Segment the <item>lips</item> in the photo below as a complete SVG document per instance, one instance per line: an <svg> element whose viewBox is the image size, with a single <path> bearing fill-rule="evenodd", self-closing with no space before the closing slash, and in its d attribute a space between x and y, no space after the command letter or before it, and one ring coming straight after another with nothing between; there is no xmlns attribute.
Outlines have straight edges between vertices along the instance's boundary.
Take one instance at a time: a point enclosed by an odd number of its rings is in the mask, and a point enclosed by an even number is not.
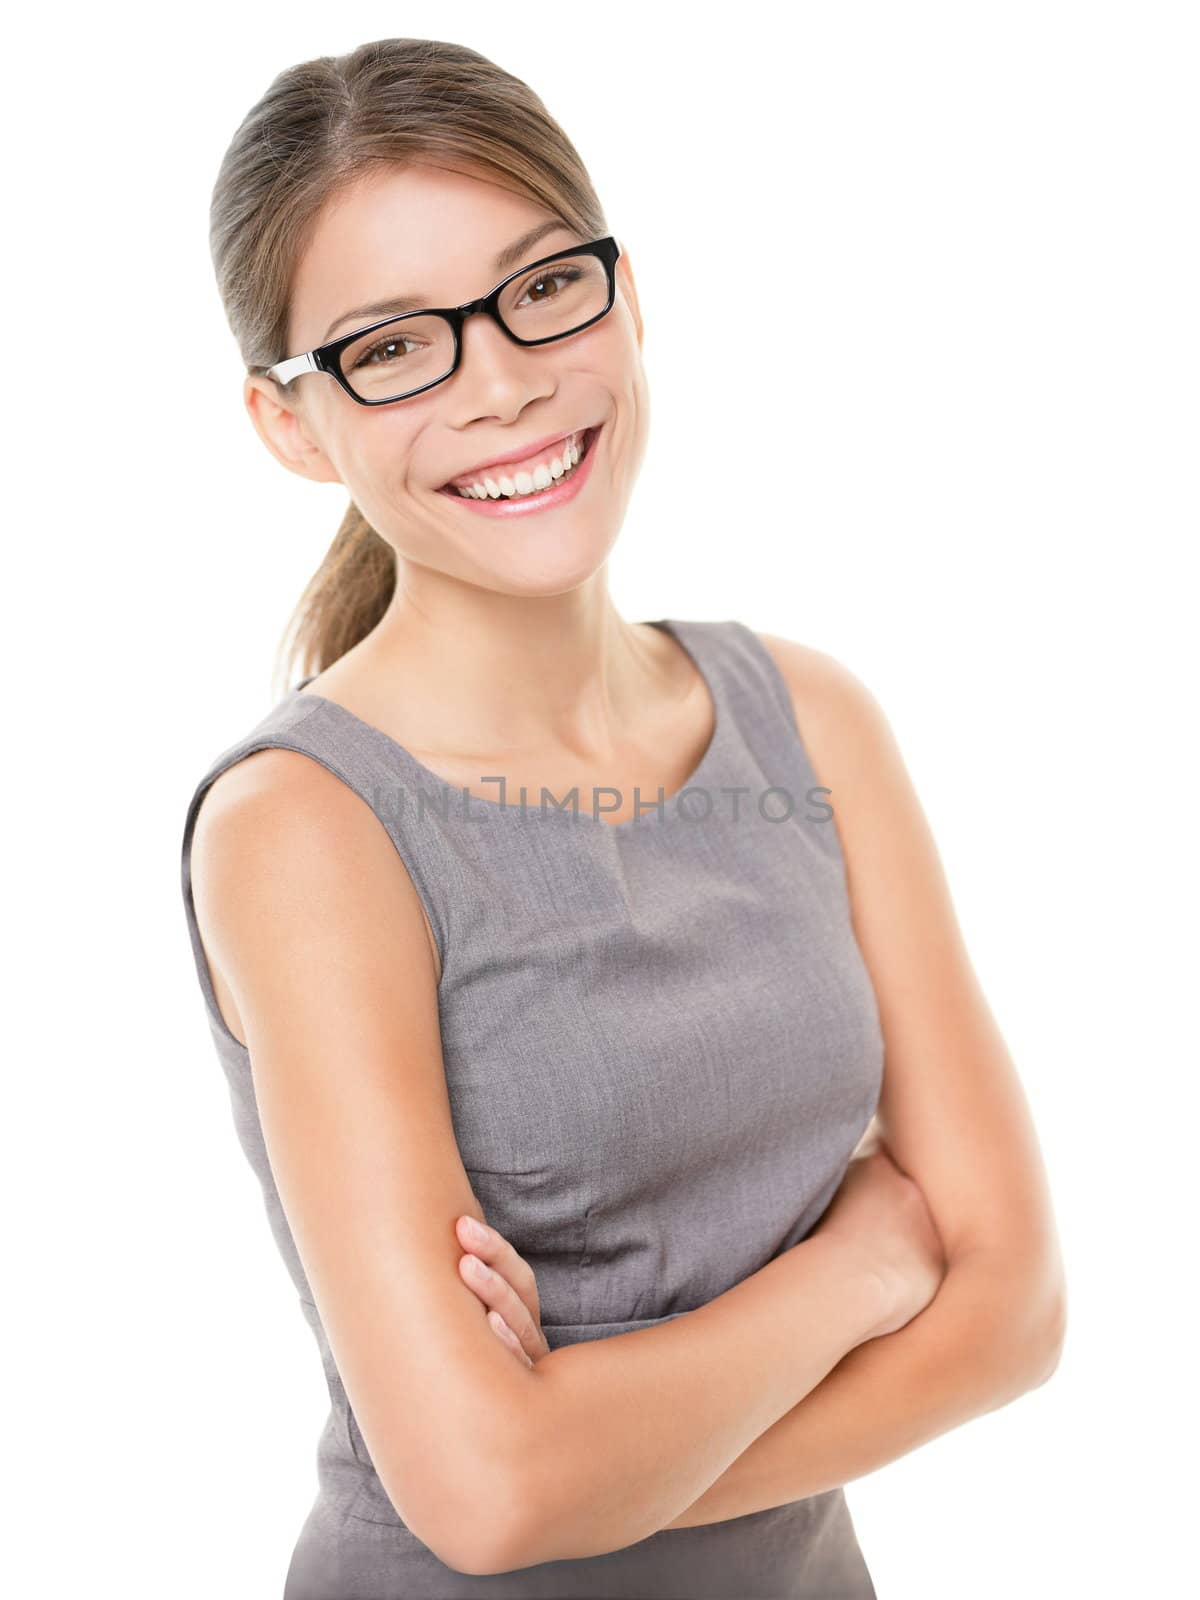
<svg viewBox="0 0 1200 1600"><path fill-rule="evenodd" d="M457 487L469 487L489 473L497 477L504 469L527 463L533 463L559 453L559 447L573 437L578 437L581 447L599 430L597 425L586 429L571 429L518 448L490 461L479 464L442 485L438 492L453 493Z"/></svg>
<svg viewBox="0 0 1200 1600"><path fill-rule="evenodd" d="M556 509L566 506L583 493L593 472L598 448L597 441L602 438L605 424L584 430L582 452L576 465L546 486L531 493L480 497L449 488L438 491L454 504L456 516L476 516L520 527L530 518L537 524L543 514L551 516Z"/></svg>

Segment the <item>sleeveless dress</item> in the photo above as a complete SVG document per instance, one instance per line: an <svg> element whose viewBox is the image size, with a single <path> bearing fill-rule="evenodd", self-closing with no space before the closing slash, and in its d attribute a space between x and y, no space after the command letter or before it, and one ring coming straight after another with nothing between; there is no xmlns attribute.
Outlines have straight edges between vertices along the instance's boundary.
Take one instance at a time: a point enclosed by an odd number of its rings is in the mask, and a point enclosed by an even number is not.
<svg viewBox="0 0 1200 1600"><path fill-rule="evenodd" d="M289 747L323 764L370 805L393 841L425 906L442 960L439 1001L445 1069L459 1151L484 1214L534 1268L549 1347L609 1337L688 1314L805 1238L824 1213L879 1102L884 1046L874 992L853 932L840 839L795 721L787 684L763 642L741 621L661 621L702 673L716 708L715 733L684 791L633 797L639 814L615 825L594 814L592 794L515 796L448 785L380 730L299 685L208 767L193 793L184 828L182 882L188 928L211 1034L228 1083L238 1139L260 1182L270 1225L321 1353L331 1405L316 1451L318 1491L290 1558L283 1600L415 1600L419 1597L620 1597L824 1600L873 1600L875 1593L841 1488L699 1528L664 1529L618 1551L487 1575L465 1575L444 1564L398 1517L375 1470L345 1392L278 1197L259 1124L248 1053L222 1021L196 924L188 864L194 821L208 785L235 762L264 747Z"/></svg>

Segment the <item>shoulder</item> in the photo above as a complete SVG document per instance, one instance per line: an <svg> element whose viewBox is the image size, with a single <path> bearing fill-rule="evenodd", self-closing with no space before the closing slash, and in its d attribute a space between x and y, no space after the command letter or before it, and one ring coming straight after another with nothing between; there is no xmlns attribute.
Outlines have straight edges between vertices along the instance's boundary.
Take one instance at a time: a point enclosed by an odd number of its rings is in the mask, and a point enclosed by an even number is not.
<svg viewBox="0 0 1200 1600"><path fill-rule="evenodd" d="M894 736L880 701L868 685L851 669L828 652L788 638L756 631L755 636L774 661L788 690L795 719L816 774L832 787L858 786L874 772L877 776L898 758Z"/></svg>
<svg viewBox="0 0 1200 1600"><path fill-rule="evenodd" d="M219 950L262 933L264 927L361 906L371 896L407 918L412 929L422 929L436 954L436 943L412 881L379 817L358 793L320 761L298 750L273 746L246 754L217 775L204 795L195 823L191 849L192 875L198 916Z"/></svg>
<svg viewBox="0 0 1200 1600"><path fill-rule="evenodd" d="M301 751L273 746L247 753L218 773L204 793L195 824L194 855L202 860L217 846L224 853L235 852L252 860L269 848L273 854L293 850L299 853L337 843L357 826L365 830L371 811L348 785L319 761Z"/></svg>

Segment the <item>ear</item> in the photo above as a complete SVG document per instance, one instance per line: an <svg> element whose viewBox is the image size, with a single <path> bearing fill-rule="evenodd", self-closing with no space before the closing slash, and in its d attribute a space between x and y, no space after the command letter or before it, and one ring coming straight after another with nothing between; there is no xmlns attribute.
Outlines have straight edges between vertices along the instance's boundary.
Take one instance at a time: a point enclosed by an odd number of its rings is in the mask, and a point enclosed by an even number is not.
<svg viewBox="0 0 1200 1600"><path fill-rule="evenodd" d="M631 310L634 320L640 350L643 343L643 324L630 257L622 244L622 252L616 264L616 273L619 286Z"/></svg>
<svg viewBox="0 0 1200 1600"><path fill-rule="evenodd" d="M342 482L340 475L326 454L311 436L307 424L295 406L280 398L281 392L270 380L254 374L247 374L243 393L244 403L259 436L272 455L283 465L300 476L318 482Z"/></svg>

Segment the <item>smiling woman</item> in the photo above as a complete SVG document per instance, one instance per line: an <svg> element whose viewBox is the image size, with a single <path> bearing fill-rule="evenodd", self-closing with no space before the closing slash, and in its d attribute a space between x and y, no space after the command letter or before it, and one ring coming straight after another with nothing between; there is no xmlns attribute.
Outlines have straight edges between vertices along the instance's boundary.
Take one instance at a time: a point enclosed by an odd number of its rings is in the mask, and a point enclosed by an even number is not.
<svg viewBox="0 0 1200 1600"><path fill-rule="evenodd" d="M733 619L624 621L611 604L605 575L646 446L649 406L631 253L611 235L578 153L529 88L465 46L400 38L282 72L237 130L213 191L212 240L218 283L245 360L244 404L264 446L291 473L346 486L350 509L293 622L289 665L302 679L208 765L193 790L182 831L182 894L197 976L242 1143L322 1360L331 1408L317 1447L318 1492L291 1554L284 1600L399 1600L403 1596L663 1596L866 1600L874 1594L842 1485L1044 1371L1053 1349L1051 1274L1004 1276L1008 1364L980 1277L1011 1243L981 1223L980 1196L1033 1239L1044 1213L1015 1203L1034 1164L961 964L941 960L931 988L913 954L951 949L950 922L917 821L890 835L860 798L843 833L824 797L843 786L874 797L890 774L860 698L815 658ZM883 1444L863 1441L860 1419L886 1409L857 1399L799 1449L780 1448L848 1356L891 1341L943 1299L950 1308L904 1370L929 1374ZM515 1277L537 1361L503 1340L456 1231L467 1217L491 1223L492 1257ZM937 1221L972 1264L960 1277L920 1186L882 1151L855 1157L877 1110L930 1178ZM939 1095L969 1112L975 1185L967 1201L937 1133ZM978 1133L1006 1107L1010 1162L984 1162Z"/></svg>

